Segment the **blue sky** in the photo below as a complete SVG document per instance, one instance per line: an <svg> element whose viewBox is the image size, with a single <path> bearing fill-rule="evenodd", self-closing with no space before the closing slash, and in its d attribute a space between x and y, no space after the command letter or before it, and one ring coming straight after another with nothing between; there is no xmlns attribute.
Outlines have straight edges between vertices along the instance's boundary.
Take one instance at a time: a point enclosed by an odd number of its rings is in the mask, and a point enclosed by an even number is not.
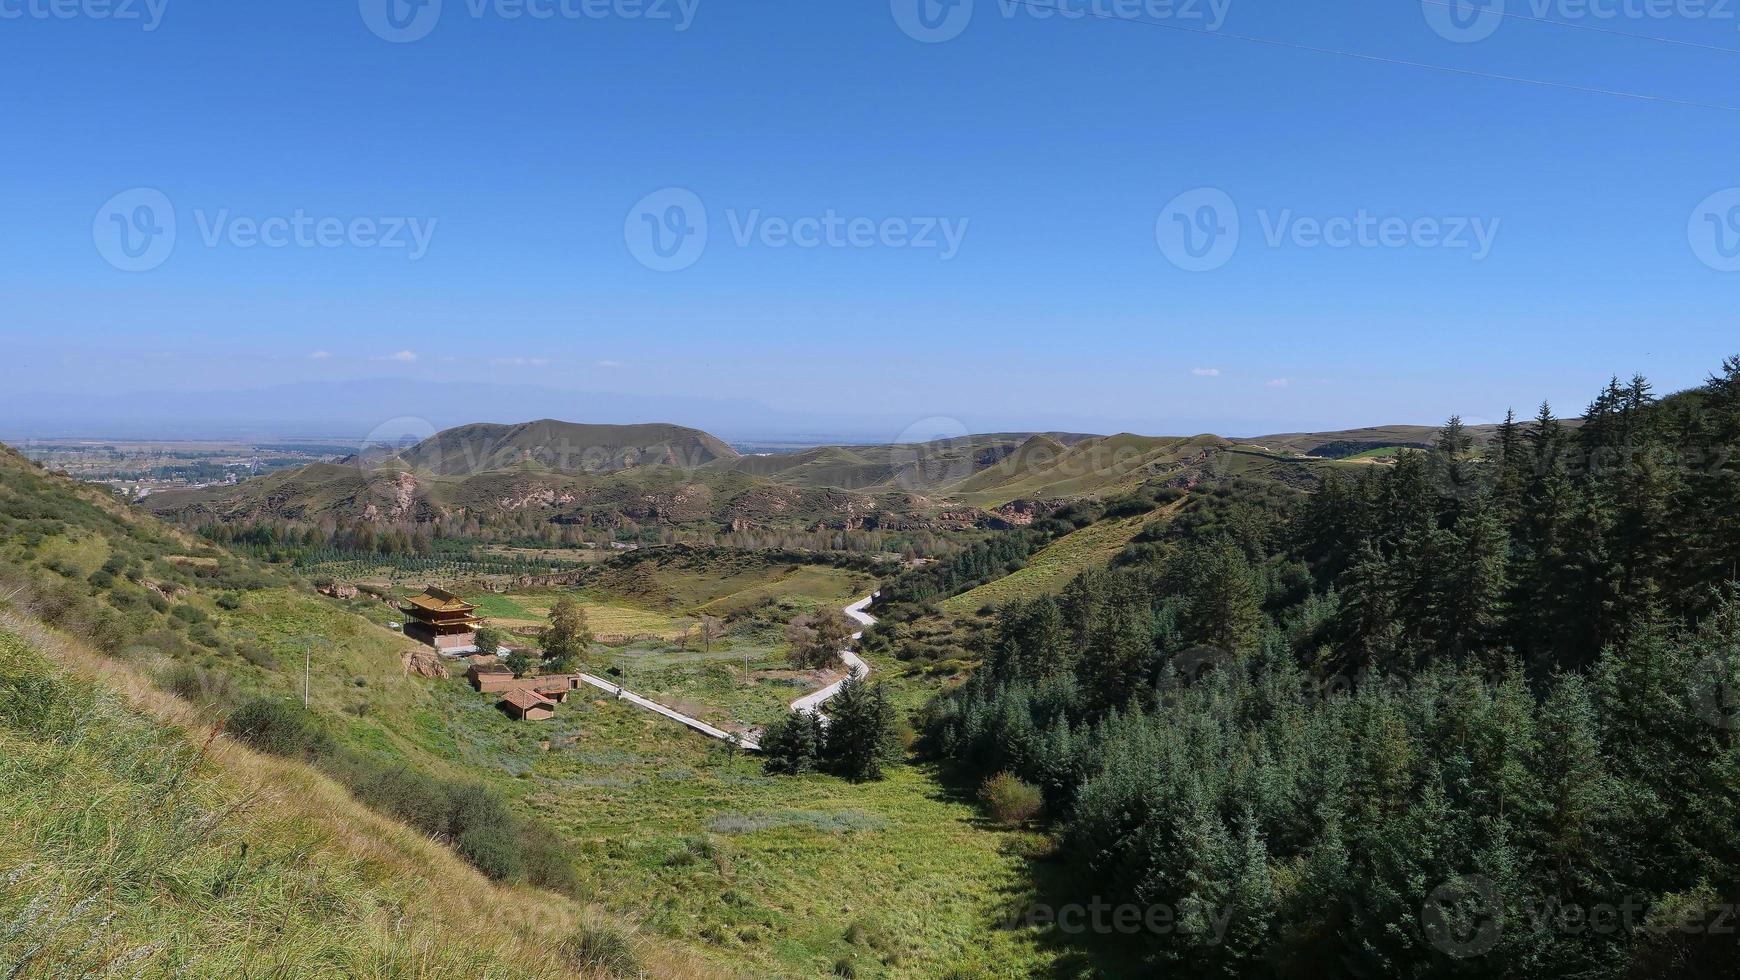
<svg viewBox="0 0 1740 980"><path fill-rule="evenodd" d="M516 17L523 0L445 0L422 38L393 44L370 29L374 1L294 4L128 0L138 20L96 16L111 1L0 0L0 202L0 323L21 388L94 394L374 379L479 382L683 399L684 422L708 423L696 399L753 399L780 411L888 421L954 415L979 428L1081 427L1238 433L1495 415L1548 397L1577 410L1608 374L1645 371L1665 390L1692 385L1735 349L1740 273L1696 236L1703 210L1726 222L1740 175L1740 112L1572 92L1258 44L1247 36L1696 102L1737 103L1737 54L1506 19L1488 39L1462 44L1435 33L1419 0L1310 5L1267 0L1097 0L1099 13L1159 20L1184 32L1091 18L1043 18L1012 0L976 0L957 37L924 44L901 29L917 1L530 0L551 18ZM678 271L650 269L631 245L642 200L662 220L672 187L690 192L707 220L705 247ZM1209 270L1184 269L1162 245L1202 187L1220 191L1240 229L1237 249ZM1510 11L1740 49L1740 14L1610 19L1510 0ZM159 191L174 215L175 248L146 272L112 265L115 212L130 220L141 188ZM301 219L338 227L332 244L257 245L245 223ZM1390 244L1325 247L1313 223L1363 220L1403 230ZM779 224L835 217L836 243L785 245ZM875 229L854 246L845 228Z"/></svg>

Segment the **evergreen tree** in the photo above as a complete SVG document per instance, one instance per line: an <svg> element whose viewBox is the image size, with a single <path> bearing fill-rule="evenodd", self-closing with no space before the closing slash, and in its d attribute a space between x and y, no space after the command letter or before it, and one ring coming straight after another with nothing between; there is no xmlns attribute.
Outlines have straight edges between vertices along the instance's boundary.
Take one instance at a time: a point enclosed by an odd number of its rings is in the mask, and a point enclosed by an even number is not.
<svg viewBox="0 0 1740 980"><path fill-rule="evenodd" d="M797 775L815 770L820 759L824 738L824 730L819 714L793 711L768 727L760 742L764 760L764 770L770 774Z"/></svg>
<svg viewBox="0 0 1740 980"><path fill-rule="evenodd" d="M843 684L839 692L830 704L830 715L825 727L824 754L830 768L838 774L854 781L874 781L884 778L886 768L900 761L902 750L895 710L882 684L867 684L855 671Z"/></svg>

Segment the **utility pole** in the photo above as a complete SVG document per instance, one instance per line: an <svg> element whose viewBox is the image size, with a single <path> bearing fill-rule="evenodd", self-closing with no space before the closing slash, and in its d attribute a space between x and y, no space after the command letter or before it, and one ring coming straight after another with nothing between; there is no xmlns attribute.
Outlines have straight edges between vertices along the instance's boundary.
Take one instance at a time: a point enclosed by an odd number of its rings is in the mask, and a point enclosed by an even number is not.
<svg viewBox="0 0 1740 980"><path fill-rule="evenodd" d="M309 709L310 703L311 652L311 644L305 644L305 667L304 690L304 705L305 711Z"/></svg>

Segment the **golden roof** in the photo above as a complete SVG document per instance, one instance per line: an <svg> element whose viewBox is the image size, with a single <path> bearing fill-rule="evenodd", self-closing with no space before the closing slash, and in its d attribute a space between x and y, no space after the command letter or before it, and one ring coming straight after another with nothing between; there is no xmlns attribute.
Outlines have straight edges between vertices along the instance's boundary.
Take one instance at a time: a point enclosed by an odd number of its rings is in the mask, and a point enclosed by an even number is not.
<svg viewBox="0 0 1740 980"><path fill-rule="evenodd" d="M424 594L410 597L406 600L413 606L426 611L436 613L470 613L476 610L476 606L465 602L455 595L434 587L428 587Z"/></svg>

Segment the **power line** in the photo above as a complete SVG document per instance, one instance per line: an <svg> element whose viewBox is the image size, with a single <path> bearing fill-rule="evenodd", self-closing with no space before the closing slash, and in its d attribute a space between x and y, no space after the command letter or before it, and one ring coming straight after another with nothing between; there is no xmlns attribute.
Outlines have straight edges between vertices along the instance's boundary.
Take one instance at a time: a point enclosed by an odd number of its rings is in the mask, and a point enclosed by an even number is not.
<svg viewBox="0 0 1740 980"><path fill-rule="evenodd" d="M1566 21L1495 9L1481 11L1481 16L1488 15L1520 20L1568 29L1579 30L1627 38L1714 51L1732 55L1740 55L1740 49L1699 42L1626 31L1589 24ZM1457 0L1419 0L1420 3L1447 8L1455 8L1459 5Z"/></svg>
<svg viewBox="0 0 1740 980"><path fill-rule="evenodd" d="M1740 113L1740 106L1710 103L1541 79L1408 60L1356 51L1324 47L1287 40L1215 30L1198 29L1157 21L1123 17L1092 10L1082 11L1093 18L1147 26L1187 34L1256 44L1447 74L1524 84L1560 90L1662 104ZM1061 6L1039 3L1034 0L1002 0L1006 2L1052 12L1077 13Z"/></svg>

